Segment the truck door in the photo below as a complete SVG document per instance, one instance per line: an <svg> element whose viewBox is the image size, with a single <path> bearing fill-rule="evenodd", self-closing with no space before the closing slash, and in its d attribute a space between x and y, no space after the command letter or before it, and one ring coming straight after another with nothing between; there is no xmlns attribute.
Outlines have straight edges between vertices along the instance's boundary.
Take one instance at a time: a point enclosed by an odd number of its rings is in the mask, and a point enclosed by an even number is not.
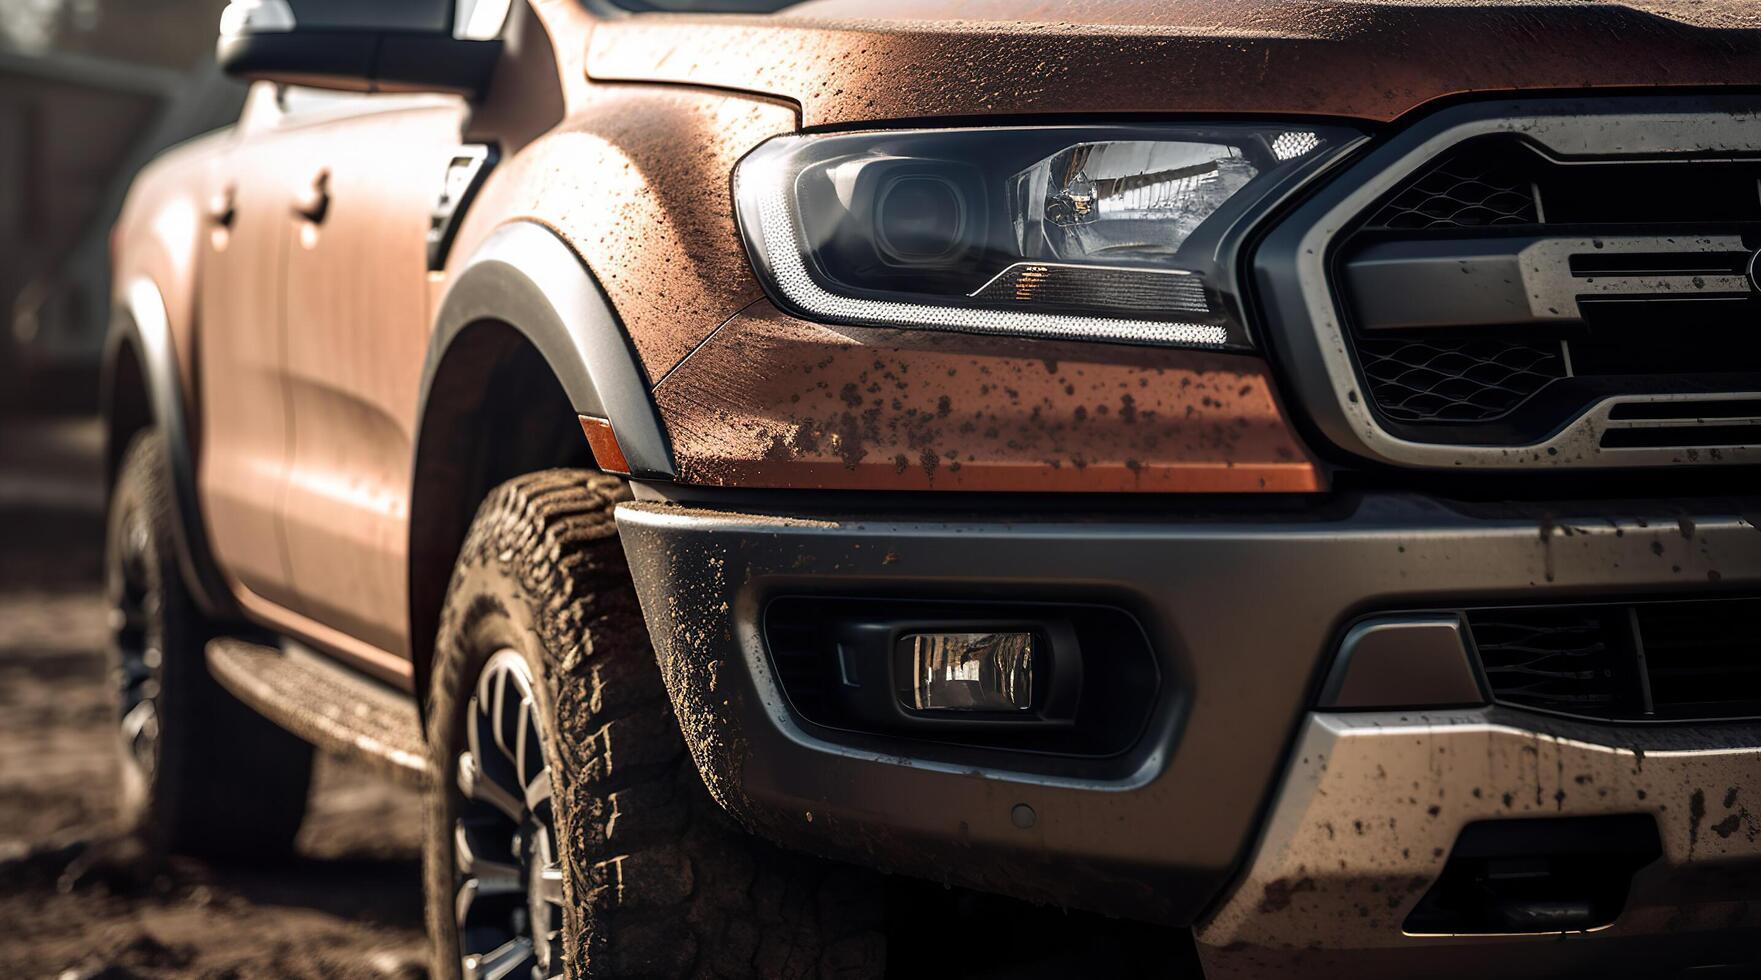
<svg viewBox="0 0 1761 980"><path fill-rule="evenodd" d="M288 257L284 313L287 326L285 373L291 422L290 463L282 513L297 612L366 646L345 649L362 666L394 681L407 677L407 536L415 415L430 323L426 238L429 220L459 145L464 103L442 96L372 95L352 115L322 123L322 152L309 160L304 180L311 193Z"/></svg>
<svg viewBox="0 0 1761 980"><path fill-rule="evenodd" d="M274 131L277 109L272 86L258 85L240 123L240 138L214 169L205 213L194 218L204 223L195 361L199 391L198 482L215 558L249 605L254 598L280 605L292 600L291 581L278 514L287 472L289 443L282 355L284 337L282 304L292 188L308 165L309 148L299 135Z"/></svg>

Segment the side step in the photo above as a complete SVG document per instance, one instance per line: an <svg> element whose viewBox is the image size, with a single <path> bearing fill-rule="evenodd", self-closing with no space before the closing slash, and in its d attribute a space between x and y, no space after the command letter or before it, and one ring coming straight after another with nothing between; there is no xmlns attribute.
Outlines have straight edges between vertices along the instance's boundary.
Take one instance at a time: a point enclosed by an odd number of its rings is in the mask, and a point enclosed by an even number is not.
<svg viewBox="0 0 1761 980"><path fill-rule="evenodd" d="M225 636L209 641L205 653L211 675L236 697L271 720L322 749L361 760L400 781L424 784L428 778L427 750L414 703L407 696L371 679L357 675L317 654L297 649L288 651Z"/></svg>

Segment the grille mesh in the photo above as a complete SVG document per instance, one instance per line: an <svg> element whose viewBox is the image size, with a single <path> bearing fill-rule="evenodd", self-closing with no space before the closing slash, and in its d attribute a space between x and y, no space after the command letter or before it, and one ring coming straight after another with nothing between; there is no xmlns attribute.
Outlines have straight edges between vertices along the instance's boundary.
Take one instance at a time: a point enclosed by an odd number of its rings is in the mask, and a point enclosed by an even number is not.
<svg viewBox="0 0 1761 980"><path fill-rule="evenodd" d="M1372 400L1390 418L1404 422L1472 422L1493 420L1510 412L1550 383L1564 376L1564 363L1557 343L1530 344L1491 339L1360 340L1357 345Z"/></svg>
<svg viewBox="0 0 1761 980"><path fill-rule="evenodd" d="M1761 599L1745 598L1606 605L1579 605L1469 610L1466 617L1482 666L1495 699L1506 704L1591 718L1660 721L1761 716Z"/></svg>
<svg viewBox="0 0 1761 980"><path fill-rule="evenodd" d="M1500 700L1549 710L1596 714L1613 706L1617 697L1612 658L1599 615L1561 608L1533 610L1486 610L1470 615L1473 635L1487 679Z"/></svg>
<svg viewBox="0 0 1761 980"><path fill-rule="evenodd" d="M1369 227L1384 229L1442 229L1531 224L1539 222L1539 212L1532 183L1508 156L1495 156L1483 149L1469 150L1445 159L1394 196L1369 223Z"/></svg>
<svg viewBox="0 0 1761 980"><path fill-rule="evenodd" d="M1556 440L1594 428L1588 415L1614 397L1753 392L1761 372L1761 333L1751 329L1761 311L1761 293L1744 274L1761 231L1761 157L1703 153L1686 146L1666 159L1636 154L1641 144L1625 136L1585 139L1597 148L1559 157L1521 128L1474 136L1396 166L1401 175L1345 223L1324 263L1356 377L1336 377L1341 397L1366 404L1376 416L1365 437L1462 448L1459 464L1472 460L1504 468L1527 465L1648 466L1668 461L1666 450L1722 450L1701 457L1736 463L1758 444L1756 427L1685 418L1672 426L1611 426L1588 452L1559 454ZM1508 451L1543 443L1556 449L1548 457ZM1641 116L1624 116L1634 133L1652 131ZM1411 264L1411 277L1392 274Z"/></svg>

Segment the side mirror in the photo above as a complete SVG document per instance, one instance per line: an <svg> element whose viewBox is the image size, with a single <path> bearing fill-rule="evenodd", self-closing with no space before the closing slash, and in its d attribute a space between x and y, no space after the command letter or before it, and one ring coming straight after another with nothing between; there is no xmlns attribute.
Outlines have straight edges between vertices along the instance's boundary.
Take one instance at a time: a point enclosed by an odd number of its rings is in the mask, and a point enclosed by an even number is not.
<svg viewBox="0 0 1761 980"><path fill-rule="evenodd" d="M497 38L510 0L232 0L221 15L217 57L221 68L234 77L355 91L446 92L475 97L484 92L503 44Z"/></svg>

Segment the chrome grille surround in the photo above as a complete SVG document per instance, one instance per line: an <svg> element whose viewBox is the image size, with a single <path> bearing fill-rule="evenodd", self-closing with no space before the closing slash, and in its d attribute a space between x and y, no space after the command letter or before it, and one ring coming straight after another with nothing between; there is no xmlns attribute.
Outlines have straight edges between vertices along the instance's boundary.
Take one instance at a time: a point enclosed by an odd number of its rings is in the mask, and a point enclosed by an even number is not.
<svg viewBox="0 0 1761 980"><path fill-rule="evenodd" d="M1761 156L1761 97L1703 96L1519 100L1465 104L1427 116L1348 165L1269 232L1252 259L1253 285L1262 312L1260 327L1300 407L1331 442L1358 457L1404 467L1467 470L1526 470L1538 468L1632 468L1684 463L1706 465L1761 463L1761 422L1761 377L1737 390L1658 394L1607 394L1543 438L1519 444L1423 441L1394 433L1372 406L1359 370L1336 269L1336 245L1397 188L1407 184L1465 142L1498 135L1518 136L1553 158L1720 159ZM1693 412L1616 409L1621 405L1697 402L1754 404L1740 419L1718 421L1718 433L1737 433L1740 441L1726 445L1695 438ZM1646 430L1644 437L1605 439L1606 434ZM1681 429L1679 444L1656 430ZM1715 424L1706 419L1703 430L1711 437Z"/></svg>

